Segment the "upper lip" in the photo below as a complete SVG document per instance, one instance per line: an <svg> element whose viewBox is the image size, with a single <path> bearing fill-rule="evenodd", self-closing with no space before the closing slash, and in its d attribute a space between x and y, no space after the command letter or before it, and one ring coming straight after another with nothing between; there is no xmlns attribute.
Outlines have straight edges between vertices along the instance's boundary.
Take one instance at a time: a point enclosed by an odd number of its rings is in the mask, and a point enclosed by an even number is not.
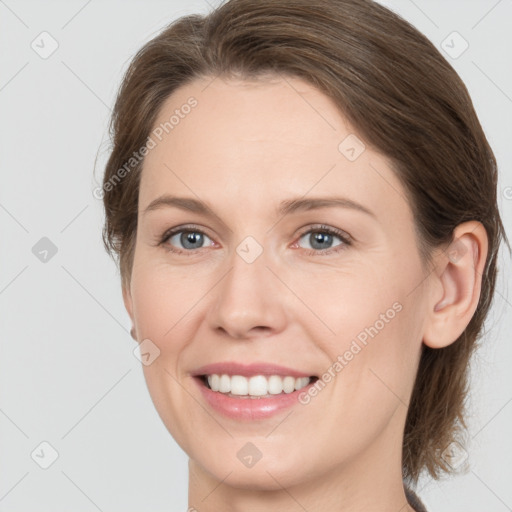
<svg viewBox="0 0 512 512"><path fill-rule="evenodd" d="M310 377L314 375L291 368L270 363L257 363L245 364L234 362L219 362L217 363L209 364L201 367L191 372L192 376L199 376L216 374L239 375L248 377L258 375L270 376L275 375L299 377Z"/></svg>

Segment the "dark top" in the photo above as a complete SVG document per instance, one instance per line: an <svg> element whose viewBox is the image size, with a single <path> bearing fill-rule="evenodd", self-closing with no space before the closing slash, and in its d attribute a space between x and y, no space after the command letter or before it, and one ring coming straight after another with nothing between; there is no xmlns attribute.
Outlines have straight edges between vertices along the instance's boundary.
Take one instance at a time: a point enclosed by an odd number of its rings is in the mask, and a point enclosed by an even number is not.
<svg viewBox="0 0 512 512"><path fill-rule="evenodd" d="M424 505L416 494L410 489L406 487L404 487L405 492L407 500L410 506L417 512L427 512L425 507Z"/></svg>

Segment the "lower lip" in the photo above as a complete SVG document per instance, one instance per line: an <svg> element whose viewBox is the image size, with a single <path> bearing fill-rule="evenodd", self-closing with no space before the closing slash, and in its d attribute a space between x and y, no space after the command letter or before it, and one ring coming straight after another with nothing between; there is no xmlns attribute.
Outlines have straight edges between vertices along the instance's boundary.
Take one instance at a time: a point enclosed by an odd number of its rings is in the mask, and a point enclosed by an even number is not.
<svg viewBox="0 0 512 512"><path fill-rule="evenodd" d="M302 389L289 393L284 393L267 398L234 398L219 392L213 391L205 385L201 378L195 377L194 379L197 383L205 399L214 410L227 417L239 420L258 420L268 418L299 403L298 398L301 393L307 392L310 386L314 385L313 381Z"/></svg>

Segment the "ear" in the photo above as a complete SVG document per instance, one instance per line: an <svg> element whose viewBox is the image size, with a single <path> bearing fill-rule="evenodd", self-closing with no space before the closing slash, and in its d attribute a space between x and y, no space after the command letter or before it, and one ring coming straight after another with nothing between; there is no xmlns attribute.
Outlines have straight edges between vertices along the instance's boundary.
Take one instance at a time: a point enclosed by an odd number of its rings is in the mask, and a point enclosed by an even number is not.
<svg viewBox="0 0 512 512"><path fill-rule="evenodd" d="M423 343L432 348L443 348L456 341L468 325L478 305L481 290L482 278L488 251L488 237L484 227L479 221L469 221L458 225L454 231L454 241L436 257L436 265L433 274L433 284L428 305L429 309L423 339Z"/></svg>

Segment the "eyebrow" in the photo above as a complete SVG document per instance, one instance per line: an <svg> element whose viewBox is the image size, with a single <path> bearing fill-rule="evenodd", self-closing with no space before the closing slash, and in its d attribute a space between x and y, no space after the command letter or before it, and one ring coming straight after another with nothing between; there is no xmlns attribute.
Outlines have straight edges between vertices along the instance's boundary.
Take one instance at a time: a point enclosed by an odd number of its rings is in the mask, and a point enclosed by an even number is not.
<svg viewBox="0 0 512 512"><path fill-rule="evenodd" d="M348 198L338 197L328 197L326 198L301 198L286 200L281 202L276 210L277 214L282 216L296 212L333 207L338 207L355 210L366 214L376 219L376 214L366 207ZM195 213L217 217L213 212L212 208L204 202L193 198L181 197L169 195L162 195L152 201L143 212L144 215L149 212L166 207L174 207Z"/></svg>

